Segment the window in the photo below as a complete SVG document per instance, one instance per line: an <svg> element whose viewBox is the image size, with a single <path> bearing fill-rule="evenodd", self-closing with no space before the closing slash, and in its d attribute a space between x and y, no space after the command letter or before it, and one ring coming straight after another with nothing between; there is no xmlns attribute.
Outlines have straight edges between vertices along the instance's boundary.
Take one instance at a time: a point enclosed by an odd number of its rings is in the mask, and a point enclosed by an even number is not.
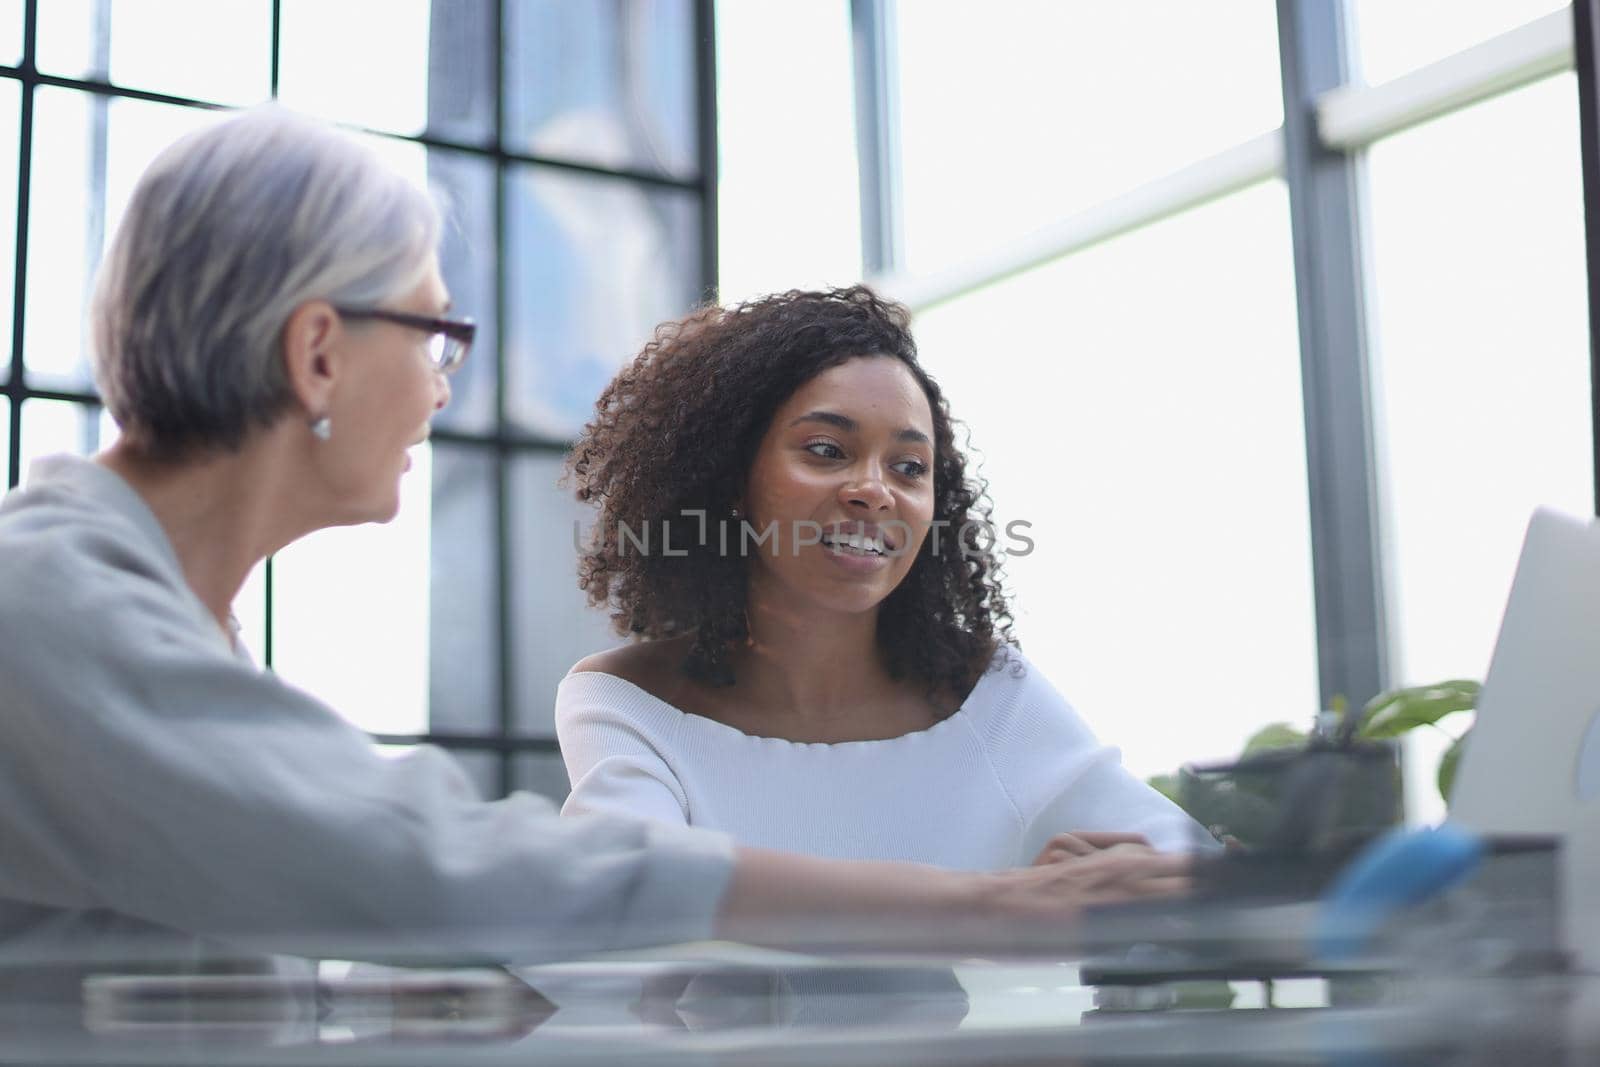
<svg viewBox="0 0 1600 1067"><path fill-rule="evenodd" d="M1034 553L1011 564L1023 640L1141 771L1165 769L1175 759L1228 754L1249 729L1274 719L1308 723L1319 694L1306 675L1320 666L1327 700L1373 673L1389 686L1484 674L1528 513L1541 502L1583 514L1594 509L1593 424L1576 92L1553 42L1569 14L1558 0L1353 2L1339 42L1333 4L1278 5L1300 17L1282 28L1301 59L1289 76L1324 79L1350 56L1352 86L1339 87L1348 129L1338 135L1344 158L1313 150L1309 174L1295 173L1239 191L1194 168L1176 207L1160 175L1278 125L1278 47L1269 5L1148 10L1010 0L976 18L958 4L899 5L906 260L884 283L922 303L921 345L988 457L998 505L1050 517L1064 543L1051 562L1044 528ZM1362 262L1364 276L1315 279L1301 293L1326 349L1297 353L1284 186L1328 246L1295 249L1304 262ZM1441 814L1432 774L1445 739L1408 738L1408 809L1421 821ZM1363 88L1441 63L1448 74L1407 83L1403 133L1388 128L1397 94ZM1372 422L1316 392L1328 381L1370 389ZM1364 504L1373 526L1327 521L1328 501ZM1314 632L1310 576L1328 592L1329 633ZM1303 513L1315 502L1325 543L1312 550ZM1381 584L1378 625L1357 605ZM1319 372L1302 399L1298 359ZM1234 469L1256 488L1242 494L1221 475ZM1272 456L1241 448L1241 426ZM1487 98L1451 114L1469 88ZM1456 52L1515 37L1461 61ZM1356 461L1374 455L1375 485ZM1304 469L1310 432L1319 466ZM1259 532L1263 552L1239 553ZM1315 638L1328 661L1308 659Z"/></svg>
<svg viewBox="0 0 1600 1067"><path fill-rule="evenodd" d="M1540 503L1582 514L1592 511L1593 484L1581 181L1574 77L1564 74L1379 143L1370 149L1372 250L1383 468L1391 539L1399 679L1414 684L1455 676L1481 677L1487 665L1528 515Z"/></svg>
<svg viewBox="0 0 1600 1067"><path fill-rule="evenodd" d="M714 230L714 131L701 122L711 90L710 0L627 0L611 5L522 4L505 0L397 0L379 5L289 0L59 0L38 4L36 25L25 27L21 2L0 1L0 182L2 262L26 270L21 307L12 308L13 278L0 278L0 306L22 346L1 368L7 486L18 484L30 459L54 451L96 452L117 432L96 401L83 322L90 280L137 177L160 148L222 112L272 98L352 127L404 171L440 192L448 215L440 261L458 307L481 322L476 352L452 382L455 399L415 458L400 518L386 527L325 531L291 547L251 576L234 607L255 654L394 747L429 739L456 750L491 795L521 784L558 797L566 790L549 718L555 682L575 658L611 642L603 616L581 604L565 522L578 508L555 484L563 455L605 379L640 347L658 321L685 313L716 281L706 235Z"/></svg>
<svg viewBox="0 0 1600 1067"><path fill-rule="evenodd" d="M1484 678L1528 517L1541 504L1584 515L1594 510L1589 353L1577 108L1573 74L1541 82L1372 145L1370 156L1374 374L1380 418L1378 433L1396 684L1420 684L1453 677ZM1413 804L1436 814L1442 809L1431 789L1431 768L1449 739L1429 731L1413 740Z"/></svg>
<svg viewBox="0 0 1600 1067"><path fill-rule="evenodd" d="M792 288L817 288L851 284L859 278L862 245L852 82L850 0L815 0L802 4L774 4L759 0L719 0L716 6L718 51L719 199L719 292L724 301L737 301Z"/></svg>
<svg viewBox="0 0 1600 1067"><path fill-rule="evenodd" d="M956 265L971 254L1024 236L1036 228L1276 128L1282 122L1274 7L1263 0L1224 4L1193 4L1175 0L1129 4L1012 0L978 9L956 0L921 0L897 4L906 268L921 273Z"/></svg>
<svg viewBox="0 0 1600 1067"><path fill-rule="evenodd" d="M1286 187L1264 170L1252 181L1197 197L1171 218L1145 217L1125 234L1120 197L1273 132L1283 119L1274 5L1070 5L1013 0L975 15L969 6L938 2L895 5L905 254L887 286L917 301L938 292L914 324L924 361L941 382L989 480L998 526L1024 520L1032 547L1005 564L1020 642L1033 659L1140 776L1170 772L1183 760L1230 757L1261 724L1287 719L1308 722L1318 701L1301 387ZM1007 260L1008 249L1036 249L1044 228L1072 217L1088 232L1051 259ZM940 287L955 274L972 283L952 296Z"/></svg>
<svg viewBox="0 0 1600 1067"><path fill-rule="evenodd" d="M1229 758L1260 725L1289 718L1308 720L1317 698L1300 384L1286 191L1275 181L985 289L920 315L917 332L923 359L945 388L954 416L966 422L990 483L997 526L1027 520L1033 549L1006 562L1020 641L1029 656L1141 776L1173 771L1185 759Z"/></svg>
<svg viewBox="0 0 1600 1067"><path fill-rule="evenodd" d="M1348 0L1355 38L1356 80L1373 84L1385 82L1483 42L1537 18L1569 7L1567 0L1409 0L1400 4L1389 0Z"/></svg>

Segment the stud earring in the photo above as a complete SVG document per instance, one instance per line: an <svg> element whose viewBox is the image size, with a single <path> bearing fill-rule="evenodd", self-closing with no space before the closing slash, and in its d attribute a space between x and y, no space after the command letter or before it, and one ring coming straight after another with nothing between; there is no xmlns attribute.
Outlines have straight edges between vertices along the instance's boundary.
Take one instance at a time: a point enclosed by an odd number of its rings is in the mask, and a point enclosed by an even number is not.
<svg viewBox="0 0 1600 1067"><path fill-rule="evenodd" d="M739 508L735 506L730 508L730 517L736 519L740 517L740 512Z"/></svg>
<svg viewBox="0 0 1600 1067"><path fill-rule="evenodd" d="M310 427L312 433L321 441L328 441L331 437L331 420L329 416L324 415L311 422Z"/></svg>

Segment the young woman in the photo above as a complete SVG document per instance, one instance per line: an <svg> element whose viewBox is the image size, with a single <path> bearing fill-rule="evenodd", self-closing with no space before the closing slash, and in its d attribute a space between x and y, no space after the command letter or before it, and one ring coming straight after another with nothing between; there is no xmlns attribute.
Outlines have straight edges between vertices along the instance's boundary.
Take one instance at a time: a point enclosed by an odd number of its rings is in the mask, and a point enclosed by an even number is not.
<svg viewBox="0 0 1600 1067"><path fill-rule="evenodd" d="M912 860L960 869L990 870L1140 841L1168 851L1194 847L1205 835L1181 810L1128 774L1012 640L995 545L983 486L968 474L944 396L918 363L905 310L857 287L827 292L790 292L728 309L710 308L668 327L608 387L569 462L579 498L599 505L598 521L581 562L580 583L636 641L579 662L559 687L555 719L573 786L565 812L631 813L664 822L725 830L742 843L836 857Z"/></svg>

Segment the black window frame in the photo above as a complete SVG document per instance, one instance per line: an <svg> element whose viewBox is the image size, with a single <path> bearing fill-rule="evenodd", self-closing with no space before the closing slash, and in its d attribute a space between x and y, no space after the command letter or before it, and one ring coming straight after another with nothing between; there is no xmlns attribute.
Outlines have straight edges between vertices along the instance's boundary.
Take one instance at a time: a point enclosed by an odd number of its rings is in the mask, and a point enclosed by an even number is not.
<svg viewBox="0 0 1600 1067"><path fill-rule="evenodd" d="M479 347L471 358L494 360L496 389L493 427L484 433L439 427L431 435L435 443L489 453L495 466L493 551L499 579L494 610L498 623L499 702L492 731L484 734L432 731L416 734L372 734L378 743L401 745L431 744L461 753L487 753L495 757L497 774L489 790L501 796L512 789L518 755L559 756L555 738L530 736L517 732L515 673L517 653L511 608L516 579L511 520L512 467L520 456L565 454L573 443L568 439L526 433L511 425L506 414L507 183L513 168L524 166L593 176L647 188L667 188L692 194L699 202L700 275L694 288L703 295L717 292L717 174L715 42L713 0L690 0L693 36L692 74L697 126L697 176L688 178L513 150L506 148L504 31L509 0L492 0L492 55L483 58L493 65L494 121L489 143L456 140L424 132L413 136L347 125L353 131L488 160L495 168L494 350ZM14 294L10 372L0 394L10 399L6 488L16 487L22 479L23 416L28 402L61 401L77 404L97 418L102 405L94 391L36 387L28 382L24 350L35 95L41 86L73 90L104 100L119 98L208 110L232 110L217 102L121 86L100 77L71 78L41 72L37 69L39 0L24 0L23 51L18 66L0 66L0 78L18 83L20 99ZM282 2L271 0L269 98L278 98L282 29ZM273 666L273 601L272 560L266 564L266 642L260 653L266 667Z"/></svg>

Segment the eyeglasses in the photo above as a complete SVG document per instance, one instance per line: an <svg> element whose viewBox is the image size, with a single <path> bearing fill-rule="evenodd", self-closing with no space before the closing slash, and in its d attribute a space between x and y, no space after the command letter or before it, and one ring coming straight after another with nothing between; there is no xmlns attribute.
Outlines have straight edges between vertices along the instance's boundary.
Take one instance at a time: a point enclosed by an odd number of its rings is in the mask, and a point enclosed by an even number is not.
<svg viewBox="0 0 1600 1067"><path fill-rule="evenodd" d="M336 312L345 318L380 320L416 329L428 334L427 346L430 359L435 369L444 374L453 373L466 358L476 334L476 323L470 319L455 320L417 315L384 309L365 309L334 307Z"/></svg>

